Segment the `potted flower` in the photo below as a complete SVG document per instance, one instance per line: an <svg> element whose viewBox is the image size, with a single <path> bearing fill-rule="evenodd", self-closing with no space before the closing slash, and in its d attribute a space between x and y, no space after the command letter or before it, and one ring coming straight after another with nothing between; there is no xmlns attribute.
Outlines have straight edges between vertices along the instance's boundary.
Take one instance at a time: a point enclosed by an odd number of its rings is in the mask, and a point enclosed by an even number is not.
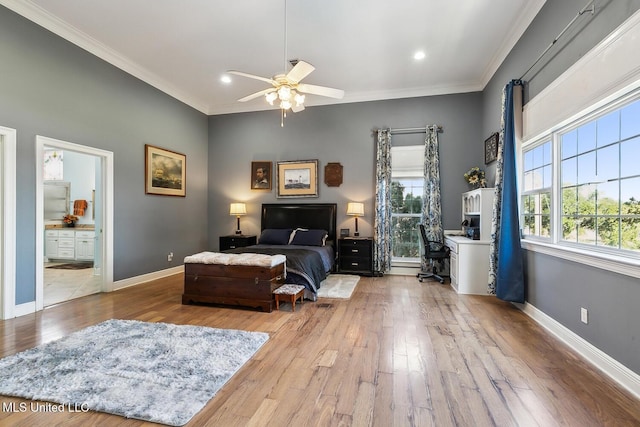
<svg viewBox="0 0 640 427"><path fill-rule="evenodd" d="M77 216L69 214L68 214L63 217L63 223L68 227L73 227L75 226L75 222L79 219Z"/></svg>
<svg viewBox="0 0 640 427"><path fill-rule="evenodd" d="M473 167L463 175L464 177L468 184L469 184L475 188L485 188L486 186L485 172L477 167Z"/></svg>

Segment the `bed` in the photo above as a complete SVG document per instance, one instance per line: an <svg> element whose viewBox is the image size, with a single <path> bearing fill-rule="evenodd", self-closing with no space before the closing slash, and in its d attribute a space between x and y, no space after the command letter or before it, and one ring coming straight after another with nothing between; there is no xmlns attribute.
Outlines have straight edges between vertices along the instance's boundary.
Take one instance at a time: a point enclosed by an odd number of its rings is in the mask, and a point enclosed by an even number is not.
<svg viewBox="0 0 640 427"><path fill-rule="evenodd" d="M275 257L284 255L287 259L283 269L243 265L229 265L194 261L200 254L188 257L190 262L185 262L185 291L183 295L183 304L200 303L209 303L258 308L270 312L273 304L273 290L284 283L299 284L305 286L304 299L317 301L317 292L326 276L335 269L336 249L336 219L337 205L322 203L301 203L299 204L263 204L261 215L261 234L257 245L225 251L232 256L247 253Z"/></svg>
<svg viewBox="0 0 640 427"><path fill-rule="evenodd" d="M281 254L287 256L285 283L305 285L304 299L317 301L317 292L322 282L330 272L335 270L337 236L336 221L337 205L324 203L297 203L295 204L263 204L261 214L261 232L257 245L234 249L226 252L237 253L255 253L272 255Z"/></svg>

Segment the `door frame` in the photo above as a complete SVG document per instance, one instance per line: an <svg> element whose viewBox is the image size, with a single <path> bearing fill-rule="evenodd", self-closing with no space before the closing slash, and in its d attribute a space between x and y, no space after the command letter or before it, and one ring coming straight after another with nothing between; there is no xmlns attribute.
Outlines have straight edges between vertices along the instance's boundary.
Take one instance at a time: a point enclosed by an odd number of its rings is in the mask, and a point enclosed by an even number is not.
<svg viewBox="0 0 640 427"><path fill-rule="evenodd" d="M15 317L16 271L16 169L17 130L0 126L0 162L2 162L2 172L0 193L0 208L2 212L2 220L0 224L0 237L2 244L0 251L0 319L9 319Z"/></svg>
<svg viewBox="0 0 640 427"><path fill-rule="evenodd" d="M44 309L44 231L43 160L45 146L63 150L73 151L98 157L101 163L100 171L103 190L101 203L102 209L102 281L101 292L109 292L113 290L113 244L114 198L114 157L113 152L37 135L36 140L36 266L36 312Z"/></svg>

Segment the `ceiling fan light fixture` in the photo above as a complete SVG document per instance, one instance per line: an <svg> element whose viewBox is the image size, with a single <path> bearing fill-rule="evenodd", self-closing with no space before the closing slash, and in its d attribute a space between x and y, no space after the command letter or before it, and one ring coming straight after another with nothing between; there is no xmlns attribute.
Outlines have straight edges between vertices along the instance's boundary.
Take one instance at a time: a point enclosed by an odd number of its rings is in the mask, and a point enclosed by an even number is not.
<svg viewBox="0 0 640 427"><path fill-rule="evenodd" d="M296 103L297 106L302 106L305 100L305 95L304 95L297 93L296 93L294 97L294 99Z"/></svg>
<svg viewBox="0 0 640 427"><path fill-rule="evenodd" d="M291 102L288 100L281 100L280 107L283 110L287 110L291 108L292 106Z"/></svg>
<svg viewBox="0 0 640 427"><path fill-rule="evenodd" d="M266 94L265 97L266 101L271 105L273 105L275 100L278 98L278 94L274 91Z"/></svg>
<svg viewBox="0 0 640 427"><path fill-rule="evenodd" d="M278 98L283 101L286 100L290 100L291 96L291 88L287 85L282 85L278 90Z"/></svg>

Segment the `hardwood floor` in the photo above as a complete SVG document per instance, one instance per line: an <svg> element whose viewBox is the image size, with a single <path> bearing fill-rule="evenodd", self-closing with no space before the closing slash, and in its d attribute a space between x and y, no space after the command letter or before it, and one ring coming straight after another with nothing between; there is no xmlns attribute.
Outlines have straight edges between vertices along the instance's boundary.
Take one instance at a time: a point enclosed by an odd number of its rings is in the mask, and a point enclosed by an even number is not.
<svg viewBox="0 0 640 427"><path fill-rule="evenodd" d="M182 274L115 292L88 296L54 306L36 314L0 322L0 357L13 354L110 318L176 323L269 332L271 338L187 426L594 426L638 426L640 422L640 402L601 373L511 305L490 297L456 295L449 286L432 281L419 282L412 276L363 277L350 300L326 299L297 305L294 313L288 303L272 313L204 306L182 306ZM0 409L0 425L22 426L155 425L101 413L49 413L11 412ZM29 402L0 395L2 409L8 402Z"/></svg>

